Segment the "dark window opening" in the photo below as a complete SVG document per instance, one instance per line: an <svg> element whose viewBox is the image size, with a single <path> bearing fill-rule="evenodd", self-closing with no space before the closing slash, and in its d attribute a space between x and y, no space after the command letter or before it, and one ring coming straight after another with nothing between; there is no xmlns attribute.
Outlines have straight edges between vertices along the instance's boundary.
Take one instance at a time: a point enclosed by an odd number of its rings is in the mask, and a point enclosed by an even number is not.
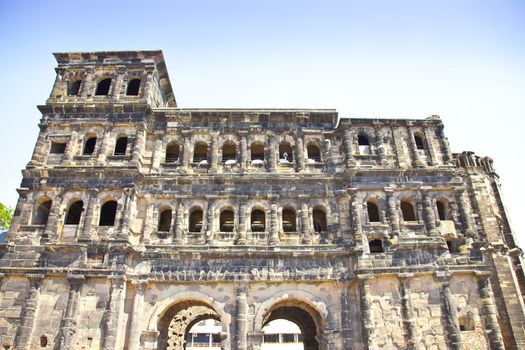
<svg viewBox="0 0 525 350"><path fill-rule="evenodd" d="M307 146L307 155L309 160L312 160L316 162L320 162L321 161L320 150L318 146L314 144L310 144L308 145Z"/></svg>
<svg viewBox="0 0 525 350"><path fill-rule="evenodd" d="M161 212L159 219L158 227L158 231L165 232L169 232L170 230L172 218L172 210L170 209L166 209Z"/></svg>
<svg viewBox="0 0 525 350"><path fill-rule="evenodd" d="M315 232L321 233L319 232L327 231L327 222L326 215L324 211L320 209L314 209L313 212L313 223Z"/></svg>
<svg viewBox="0 0 525 350"><path fill-rule="evenodd" d="M208 152L207 145L204 143L200 142L195 145L194 150L193 162L198 163L207 160L207 150Z"/></svg>
<svg viewBox="0 0 525 350"><path fill-rule="evenodd" d="M452 241L451 240L447 240L446 243L448 250L448 251L452 253L454 249L454 246Z"/></svg>
<svg viewBox="0 0 525 350"><path fill-rule="evenodd" d="M180 146L176 143L172 143L167 146L166 151L166 155L165 162L168 163L173 163L178 161L179 159Z"/></svg>
<svg viewBox="0 0 525 350"><path fill-rule="evenodd" d="M224 163L230 160L235 160L236 158L236 147L235 143L231 142L228 142L223 145L222 154L222 162Z"/></svg>
<svg viewBox="0 0 525 350"><path fill-rule="evenodd" d="M46 225L50 211L51 206L52 202L51 200L47 200L43 202L39 204L38 204L33 222L34 225Z"/></svg>
<svg viewBox="0 0 525 350"><path fill-rule="evenodd" d="M99 226L114 226L117 206L117 202L112 200L107 202L101 207L99 223Z"/></svg>
<svg viewBox="0 0 525 350"><path fill-rule="evenodd" d="M417 221L414 209L414 207L411 203L404 201L406 202L401 202L401 209L404 221Z"/></svg>
<svg viewBox="0 0 525 350"><path fill-rule="evenodd" d="M108 95L111 83L111 79L109 78L108 78L101 80L98 84L96 90L95 95Z"/></svg>
<svg viewBox="0 0 525 350"><path fill-rule="evenodd" d="M79 93L81 82L81 80L76 80L72 82L69 82L68 87L68 96L77 96Z"/></svg>
<svg viewBox="0 0 525 350"><path fill-rule="evenodd" d="M286 163L293 162L293 152L290 143L286 142L282 142L279 146L279 162L282 163Z"/></svg>
<svg viewBox="0 0 525 350"><path fill-rule="evenodd" d="M379 239L376 239L369 241L369 247L370 253L383 253L384 251L382 241Z"/></svg>
<svg viewBox="0 0 525 350"><path fill-rule="evenodd" d="M424 145L423 138L421 136L417 135L415 135L414 138L416 146L417 149L420 150L424 149Z"/></svg>
<svg viewBox="0 0 525 350"><path fill-rule="evenodd" d="M234 228L234 213L233 211L228 209L221 212L220 217L220 231L223 232L233 232Z"/></svg>
<svg viewBox="0 0 525 350"><path fill-rule="evenodd" d="M127 88L126 95L133 96L137 96L139 93L140 83L140 79L132 79L128 84Z"/></svg>
<svg viewBox="0 0 525 350"><path fill-rule="evenodd" d="M265 221L265 215L264 211L257 209L252 211L251 216L251 231L254 232L263 232L266 230Z"/></svg>
<svg viewBox="0 0 525 350"><path fill-rule="evenodd" d="M124 136L118 138L115 145L114 155L124 155L126 154L128 139L128 138Z"/></svg>
<svg viewBox="0 0 525 350"><path fill-rule="evenodd" d="M81 201L77 201L71 205L68 210L66 215L65 222L66 225L77 225L79 224L83 209L83 202Z"/></svg>
<svg viewBox="0 0 525 350"><path fill-rule="evenodd" d="M251 144L251 160L264 160L264 146L262 143L258 142Z"/></svg>
<svg viewBox="0 0 525 350"><path fill-rule="evenodd" d="M284 232L296 232L296 215L294 210L290 209L284 209L282 212L282 227Z"/></svg>
<svg viewBox="0 0 525 350"><path fill-rule="evenodd" d="M46 336L42 335L40 338L40 347L47 347L48 343L48 340Z"/></svg>
<svg viewBox="0 0 525 350"><path fill-rule="evenodd" d="M380 222L380 217L378 207L374 202L369 201L367 204L368 217L370 222Z"/></svg>
<svg viewBox="0 0 525 350"><path fill-rule="evenodd" d="M198 209L192 211L189 218L189 232L201 232L203 223L203 214L202 210Z"/></svg>
<svg viewBox="0 0 525 350"><path fill-rule="evenodd" d="M447 213L446 206L443 202L439 201L436 204L438 211L438 215L440 220L447 220Z"/></svg>
<svg viewBox="0 0 525 350"><path fill-rule="evenodd" d="M66 145L66 143L60 142L52 142L51 144L50 153L53 154L61 154L65 153Z"/></svg>
<svg viewBox="0 0 525 350"><path fill-rule="evenodd" d="M92 138L88 138L85 142L83 152L84 155L92 155L95 149L95 147L97 139L96 137L90 137Z"/></svg>
<svg viewBox="0 0 525 350"><path fill-rule="evenodd" d="M359 135L358 138L358 145L361 146L370 146L369 140L366 136L362 135Z"/></svg>

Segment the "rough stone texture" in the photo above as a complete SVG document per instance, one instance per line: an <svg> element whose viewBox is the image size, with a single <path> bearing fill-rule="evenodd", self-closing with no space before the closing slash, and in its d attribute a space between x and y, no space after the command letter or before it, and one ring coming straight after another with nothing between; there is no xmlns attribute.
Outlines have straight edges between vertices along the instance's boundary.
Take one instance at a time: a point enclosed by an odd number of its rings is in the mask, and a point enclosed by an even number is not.
<svg viewBox="0 0 525 350"><path fill-rule="evenodd" d="M7 241L0 246L0 345L5 349L124 349L128 350L183 349L186 332L193 324L207 317L220 321L222 350L261 350L263 325L283 317L301 326L306 350L475 349L525 349L525 279L522 268L522 253L509 226L491 159L468 152L452 154L438 115L423 120L365 119L339 119L336 110L292 109L178 109L161 51L113 52L55 54L58 62L56 82L45 105L39 106L42 117L34 152L24 172L14 218ZM96 94L100 81L110 78L108 92ZM133 78L141 81L136 94L126 94Z"/></svg>

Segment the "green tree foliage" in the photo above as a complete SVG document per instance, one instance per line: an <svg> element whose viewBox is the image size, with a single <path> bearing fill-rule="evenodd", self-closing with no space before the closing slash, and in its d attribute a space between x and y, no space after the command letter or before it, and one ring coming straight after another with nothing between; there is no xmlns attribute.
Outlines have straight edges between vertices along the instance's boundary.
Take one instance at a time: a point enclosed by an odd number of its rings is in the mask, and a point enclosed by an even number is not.
<svg viewBox="0 0 525 350"><path fill-rule="evenodd" d="M6 230L10 227L13 216L14 210L0 202L0 230Z"/></svg>

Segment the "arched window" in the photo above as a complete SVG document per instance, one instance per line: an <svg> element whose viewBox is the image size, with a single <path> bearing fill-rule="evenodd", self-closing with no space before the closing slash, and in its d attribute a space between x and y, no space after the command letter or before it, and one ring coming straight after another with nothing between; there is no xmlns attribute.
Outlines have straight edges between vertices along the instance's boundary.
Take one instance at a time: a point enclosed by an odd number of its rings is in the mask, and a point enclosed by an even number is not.
<svg viewBox="0 0 525 350"><path fill-rule="evenodd" d="M117 206L117 202L113 200L111 200L102 205L100 212L99 226L114 226Z"/></svg>
<svg viewBox="0 0 525 350"><path fill-rule="evenodd" d="M321 233L319 232L327 231L327 223L326 214L322 209L316 208L313 211L313 223L315 232Z"/></svg>
<svg viewBox="0 0 525 350"><path fill-rule="evenodd" d="M171 227L172 217L172 210L170 209L165 209L161 211L159 218L158 227L158 231L163 232L169 232Z"/></svg>
<svg viewBox="0 0 525 350"><path fill-rule="evenodd" d="M265 213L263 210L258 209L254 209L251 213L251 231L254 232L263 232L266 230Z"/></svg>
<svg viewBox="0 0 525 350"><path fill-rule="evenodd" d="M95 147L97 139L96 137L88 137L84 144L83 155L92 155L95 149Z"/></svg>
<svg viewBox="0 0 525 350"><path fill-rule="evenodd" d="M203 211L200 209L193 209L190 214L189 219L189 232L201 232L203 223Z"/></svg>
<svg viewBox="0 0 525 350"><path fill-rule="evenodd" d="M288 163L293 162L293 153L291 145L287 142L282 142L279 146L279 162L282 163Z"/></svg>
<svg viewBox="0 0 525 350"><path fill-rule="evenodd" d="M448 220L447 209L448 206L447 205L443 200L438 200L436 203L438 214L440 220Z"/></svg>
<svg viewBox="0 0 525 350"><path fill-rule="evenodd" d="M409 201L402 201L401 204L401 209L404 221L417 221L416 218L414 207Z"/></svg>
<svg viewBox="0 0 525 350"><path fill-rule="evenodd" d="M70 81L68 84L68 92L67 90L68 96L77 96L79 93L81 82L81 81L79 78L78 80Z"/></svg>
<svg viewBox="0 0 525 350"><path fill-rule="evenodd" d="M126 92L126 95L133 96L137 96L139 93L140 83L140 79L131 79L133 80L129 81Z"/></svg>
<svg viewBox="0 0 525 350"><path fill-rule="evenodd" d="M116 141L114 153L114 155L124 155L126 154L128 139L126 136L120 136Z"/></svg>
<svg viewBox="0 0 525 350"><path fill-rule="evenodd" d="M175 143L171 143L167 146L166 151L165 163L173 163L178 161L179 159L179 155L180 149L179 144Z"/></svg>
<svg viewBox="0 0 525 350"><path fill-rule="evenodd" d="M264 160L264 147L263 143L259 142L253 142L251 146L251 160Z"/></svg>
<svg viewBox="0 0 525 350"><path fill-rule="evenodd" d="M102 80L98 83L96 90L95 95L108 95L111 83L111 78L107 78Z"/></svg>
<svg viewBox="0 0 525 350"><path fill-rule="evenodd" d="M207 160L207 156L208 148L206 143L202 142L199 142L195 144L194 149L193 162L195 163L199 163L203 161Z"/></svg>
<svg viewBox="0 0 525 350"><path fill-rule="evenodd" d="M296 232L296 214L294 210L292 209L283 209L282 214L282 227L284 232Z"/></svg>
<svg viewBox="0 0 525 350"><path fill-rule="evenodd" d="M234 228L234 212L229 209L225 209L227 210L223 210L220 214L220 231L223 232L233 232Z"/></svg>
<svg viewBox="0 0 525 350"><path fill-rule="evenodd" d="M416 147L418 150L422 150L424 149L424 145L423 138L419 135L414 135L414 139L416 146Z"/></svg>
<svg viewBox="0 0 525 350"><path fill-rule="evenodd" d="M364 135L358 135L358 140L359 154L370 154L370 143L368 137Z"/></svg>
<svg viewBox="0 0 525 350"><path fill-rule="evenodd" d="M32 225L46 225L50 211L51 205L52 205L52 201L48 199L42 201L37 205L34 218L32 223L34 224Z"/></svg>
<svg viewBox="0 0 525 350"><path fill-rule="evenodd" d="M307 154L309 162L310 160L314 162L320 162L321 160L320 150L318 146L314 144L308 144L307 147Z"/></svg>
<svg viewBox="0 0 525 350"><path fill-rule="evenodd" d="M374 239L369 241L369 247L370 253L380 253L384 252L383 245L382 241L379 239Z"/></svg>
<svg viewBox="0 0 525 350"><path fill-rule="evenodd" d="M234 142L229 141L225 143L224 144L222 150L222 162L225 163L229 161L235 161L236 159L236 146Z"/></svg>
<svg viewBox="0 0 525 350"><path fill-rule="evenodd" d="M77 225L79 224L83 209L83 201L79 200L70 205L66 215L65 222L66 225Z"/></svg>
<svg viewBox="0 0 525 350"><path fill-rule="evenodd" d="M374 202L370 201L367 202L367 207L368 217L370 222L380 222L380 218L378 206Z"/></svg>

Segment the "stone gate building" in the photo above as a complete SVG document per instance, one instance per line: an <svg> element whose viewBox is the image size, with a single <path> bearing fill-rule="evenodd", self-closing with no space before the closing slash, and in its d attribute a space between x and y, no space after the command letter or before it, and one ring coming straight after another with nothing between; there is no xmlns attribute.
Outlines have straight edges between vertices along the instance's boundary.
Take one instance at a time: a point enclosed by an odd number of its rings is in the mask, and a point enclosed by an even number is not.
<svg viewBox="0 0 525 350"><path fill-rule="evenodd" d="M261 350L262 328L273 319L288 319L301 327L305 350L364 349L525 349L522 254L509 226L491 159L468 152L452 154L438 115L422 120L366 119L339 119L336 110L296 109L178 109L161 50L119 52L57 53L57 77L47 103L38 107L42 115L35 151L23 174L15 215L7 240L0 247L0 345L5 349L183 349L186 334L194 323L211 318L221 323L220 341L223 350Z"/></svg>

